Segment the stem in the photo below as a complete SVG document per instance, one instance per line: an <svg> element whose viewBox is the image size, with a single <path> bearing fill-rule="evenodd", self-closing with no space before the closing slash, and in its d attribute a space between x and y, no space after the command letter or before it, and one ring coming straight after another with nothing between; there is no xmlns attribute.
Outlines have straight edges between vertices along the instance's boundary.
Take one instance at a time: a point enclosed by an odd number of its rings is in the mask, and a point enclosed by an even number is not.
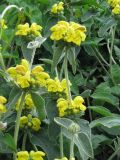
<svg viewBox="0 0 120 160"><path fill-rule="evenodd" d="M0 64L3 70L5 70L5 66L3 58L1 51L2 51L2 47L1 49L0 47ZM2 28L1 26L0 33L0 42L2 38ZM1 43L0 46L1 47Z"/></svg>
<svg viewBox="0 0 120 160"><path fill-rule="evenodd" d="M15 127L14 136L14 141L17 149L17 144L19 129L20 123L20 119L22 111L22 108L23 106L26 93L24 92L23 92L21 97L21 101L19 107L19 111L18 109L17 115ZM14 157L14 160L16 160L16 155L14 152L14 156L13 154Z"/></svg>
<svg viewBox="0 0 120 160"><path fill-rule="evenodd" d="M60 137L60 156L62 159L64 155L63 148L63 139L62 128L61 126Z"/></svg>
<svg viewBox="0 0 120 160"><path fill-rule="evenodd" d="M90 109L88 109L89 113L90 122L92 122L92 113ZM87 100L87 105L90 106L90 101L88 97Z"/></svg>
<svg viewBox="0 0 120 160"><path fill-rule="evenodd" d="M22 151L25 151L26 142L27 138L27 132L25 132L23 138L22 147Z"/></svg>
<svg viewBox="0 0 120 160"><path fill-rule="evenodd" d="M98 50L96 47L95 50L98 54L102 61L108 66L109 66L108 62L106 61L102 55Z"/></svg>
<svg viewBox="0 0 120 160"><path fill-rule="evenodd" d="M110 59L109 61L110 65L110 73L112 77L112 63L113 57L112 55L113 53L114 42L115 34L116 26L115 26L111 28L111 35L112 33L111 37L112 35L111 39L112 37L111 41L110 54ZM115 83L113 79L114 78L112 78L113 82L114 83Z"/></svg>
<svg viewBox="0 0 120 160"><path fill-rule="evenodd" d="M70 145L70 160L71 160L71 158L74 158L74 136L73 134Z"/></svg>
<svg viewBox="0 0 120 160"><path fill-rule="evenodd" d="M36 48L34 48L32 54L32 56L30 64L30 71L32 69L32 65L33 63L36 50Z"/></svg>
<svg viewBox="0 0 120 160"><path fill-rule="evenodd" d="M68 66L67 55L67 51L65 54L64 65L64 67L65 77L67 85L67 90L68 94L67 92L68 96L67 94L69 102L71 102L71 98L72 100L71 95L70 86L69 82L68 73Z"/></svg>

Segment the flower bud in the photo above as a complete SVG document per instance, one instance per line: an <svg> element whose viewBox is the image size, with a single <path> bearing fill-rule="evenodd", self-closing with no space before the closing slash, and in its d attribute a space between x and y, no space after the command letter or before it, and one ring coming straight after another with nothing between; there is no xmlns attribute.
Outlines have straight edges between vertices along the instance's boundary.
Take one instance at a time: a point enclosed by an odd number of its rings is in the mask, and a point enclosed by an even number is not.
<svg viewBox="0 0 120 160"><path fill-rule="evenodd" d="M68 131L73 134L74 134L80 131L80 127L77 123L73 123L69 126Z"/></svg>

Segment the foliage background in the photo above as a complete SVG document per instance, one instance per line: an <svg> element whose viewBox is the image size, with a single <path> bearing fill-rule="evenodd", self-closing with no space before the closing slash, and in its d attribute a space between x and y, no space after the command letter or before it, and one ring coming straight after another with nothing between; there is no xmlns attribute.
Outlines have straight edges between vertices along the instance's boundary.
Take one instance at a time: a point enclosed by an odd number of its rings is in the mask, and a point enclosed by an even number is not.
<svg viewBox="0 0 120 160"><path fill-rule="evenodd" d="M83 118L90 122L90 126L92 129L92 142L94 150L95 155L95 159L100 160L107 160L113 153L117 152L115 159L119 158L120 144L119 140L120 132L120 115L119 117L120 109L119 103L120 93L120 45L119 41L120 25L119 16L114 16L111 12L111 10L106 0L87 0L83 1L77 0L65 0L66 8L64 14L65 15L55 16L50 13L51 6L58 1L56 0L13 0L1 0L0 5L0 12L2 12L5 7L10 4L15 4L23 8L22 12L20 13L13 9L6 14L5 18L9 27L3 35L3 56L7 67L19 63L21 58L27 54L24 47L25 42L22 41L14 36L15 28L18 23L30 22L29 23L35 22L39 24L44 27L43 35L46 37L49 37L50 33L49 28L54 25L57 21L61 19L65 19L68 21L75 21L85 25L87 28L87 37L86 41L82 43L81 47L76 47L75 51L76 55L76 71L74 74L74 70L69 64L69 75L72 86L71 88L73 95L80 95L84 97L86 102L86 106L89 108ZM52 112L47 112L53 115L48 115L51 122L50 128L44 124L44 129L38 135L34 135L34 137L31 141L44 149L45 147L50 157L57 155L59 148L56 144L58 141L57 136L58 132L53 134L53 128L58 127L53 123L53 119L56 115L56 110L52 106L55 105L53 101L49 101L49 108L51 105ZM51 74L50 64L49 63L53 56L53 52L52 41L48 38L47 41L42 45L41 49L37 49L37 52L35 57L34 64L45 63L45 67L48 72L53 76L55 76ZM0 80L0 94L8 98L11 91L11 86L7 85L1 77ZM112 50L112 65L110 61L111 57L110 53L111 45L114 39L114 44ZM112 28L116 28L114 38L113 40L112 33ZM67 153L68 140L66 140L65 148ZM3 157L7 159L7 156L1 154L1 160ZM58 71L61 67L61 63L58 64ZM13 119L9 119L11 124L14 120L14 116ZM42 137L39 139L36 137ZM46 144L47 142L47 146L43 146Z"/></svg>

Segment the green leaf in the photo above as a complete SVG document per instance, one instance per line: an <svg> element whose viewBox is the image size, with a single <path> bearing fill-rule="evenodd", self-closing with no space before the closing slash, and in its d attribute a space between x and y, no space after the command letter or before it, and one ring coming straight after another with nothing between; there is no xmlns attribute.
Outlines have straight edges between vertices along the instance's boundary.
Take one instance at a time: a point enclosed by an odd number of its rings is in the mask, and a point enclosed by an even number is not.
<svg viewBox="0 0 120 160"><path fill-rule="evenodd" d="M64 50L63 46L59 46L61 47L54 47L53 61L53 63L51 67L51 71L53 72L57 66L57 65L61 59L64 53L63 50Z"/></svg>
<svg viewBox="0 0 120 160"><path fill-rule="evenodd" d="M92 144L90 138L84 133L80 133L77 135L75 135L74 140L75 138L75 143L77 146L79 150L80 153L81 151L81 150L89 157L93 158L94 157L93 154Z"/></svg>
<svg viewBox="0 0 120 160"><path fill-rule="evenodd" d="M3 119L4 121L7 120L8 117L13 114L12 109L14 108L15 110L15 106L21 96L22 92L23 91L16 87L13 87L10 93L8 102L6 106L7 108L7 112L5 114ZM9 121L8 122L9 124Z"/></svg>
<svg viewBox="0 0 120 160"><path fill-rule="evenodd" d="M116 127L120 127L120 116L115 116L117 117L109 116L111 117L106 117L100 118L91 122L90 125L91 128L98 126L104 126L108 128Z"/></svg>
<svg viewBox="0 0 120 160"><path fill-rule="evenodd" d="M120 62L120 48L119 48L116 46L114 46L115 53L117 57L117 58Z"/></svg>
<svg viewBox="0 0 120 160"><path fill-rule="evenodd" d="M99 114L103 116L112 116L112 113L110 112L111 111L106 108L101 106L89 106L88 108Z"/></svg>
<svg viewBox="0 0 120 160"><path fill-rule="evenodd" d="M72 70L75 75L76 71L76 61L75 48L73 47L71 48L69 48L68 53L68 60L72 67Z"/></svg>
<svg viewBox="0 0 120 160"><path fill-rule="evenodd" d="M92 135L92 140L93 148L96 149L100 146L100 144L104 142L109 141L109 138L102 134L100 135Z"/></svg>
<svg viewBox="0 0 120 160"><path fill-rule="evenodd" d="M120 84L120 66L116 64L117 65L112 65L111 74L113 79L116 84Z"/></svg>
<svg viewBox="0 0 120 160"><path fill-rule="evenodd" d="M118 85L115 86L111 88L111 93L120 97L120 86Z"/></svg>
<svg viewBox="0 0 120 160"><path fill-rule="evenodd" d="M119 104L119 99L111 94L111 90L107 83L102 83L98 86L97 86L96 90L94 92L91 96L93 98L97 100L104 101L102 102L107 102L115 106Z"/></svg>
<svg viewBox="0 0 120 160"><path fill-rule="evenodd" d="M45 63L52 65L53 61L49 59L43 58L39 59Z"/></svg>
<svg viewBox="0 0 120 160"><path fill-rule="evenodd" d="M48 160L52 160L56 157L59 157L59 151L58 146L53 143L49 137L47 133L48 133L47 127L46 129L45 126L43 130L42 128L41 131L35 135L32 135L31 138L31 143L42 148L44 152L45 152L48 159Z"/></svg>
<svg viewBox="0 0 120 160"><path fill-rule="evenodd" d="M100 28L99 29L98 33L99 37L104 37L105 36L107 32L111 27L116 25L116 23L115 19L112 18L112 17L108 17L104 19Z"/></svg>
<svg viewBox="0 0 120 160"><path fill-rule="evenodd" d="M67 129L68 129L71 124L74 123L73 121L67 118L63 118L55 117L54 120L58 125Z"/></svg>
<svg viewBox="0 0 120 160"><path fill-rule="evenodd" d="M33 92L31 92L32 99L36 108L36 109L38 113L39 119L42 120L46 118L45 104L45 102L43 98L37 93Z"/></svg>
<svg viewBox="0 0 120 160"><path fill-rule="evenodd" d="M32 57L32 53L33 51L32 50L27 48L27 43L23 42L21 47L24 58L30 62Z"/></svg>
<svg viewBox="0 0 120 160"><path fill-rule="evenodd" d="M16 151L16 148L13 137L8 133L4 134L0 133L0 142L7 146L9 148L13 150L11 151Z"/></svg>

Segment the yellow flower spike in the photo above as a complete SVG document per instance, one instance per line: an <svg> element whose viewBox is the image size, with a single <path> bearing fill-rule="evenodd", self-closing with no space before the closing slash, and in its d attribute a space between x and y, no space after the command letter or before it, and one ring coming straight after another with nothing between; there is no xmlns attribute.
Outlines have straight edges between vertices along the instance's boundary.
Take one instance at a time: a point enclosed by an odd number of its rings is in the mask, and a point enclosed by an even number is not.
<svg viewBox="0 0 120 160"><path fill-rule="evenodd" d="M39 73L44 71L44 68L41 66L35 66L32 70L32 75L36 75L39 74Z"/></svg>
<svg viewBox="0 0 120 160"><path fill-rule="evenodd" d="M30 158L33 160L43 160L43 158L45 155L45 153L41 151L36 151L38 152L32 151L30 153Z"/></svg>
<svg viewBox="0 0 120 160"><path fill-rule="evenodd" d="M27 23L23 24L19 24L17 27L17 33L16 31L15 35L23 36L27 36L28 35L30 30L29 25L30 24Z"/></svg>
<svg viewBox="0 0 120 160"><path fill-rule="evenodd" d="M0 104L4 104L7 103L7 99L5 97L1 96L0 97Z"/></svg>
<svg viewBox="0 0 120 160"><path fill-rule="evenodd" d="M28 117L24 116L23 116L21 117L20 118L20 127L23 127L28 124Z"/></svg>
<svg viewBox="0 0 120 160"><path fill-rule="evenodd" d="M32 118L32 122L31 120L32 124L32 128L34 131L38 131L40 129L41 121L37 118Z"/></svg>
<svg viewBox="0 0 120 160"><path fill-rule="evenodd" d="M8 28L6 24L4 19L0 19L0 28L5 29L7 29Z"/></svg>
<svg viewBox="0 0 120 160"><path fill-rule="evenodd" d="M6 107L2 104L0 102L0 114L3 113L5 113L7 111Z"/></svg>
<svg viewBox="0 0 120 160"><path fill-rule="evenodd" d="M29 160L29 153L26 151L21 151L17 153L17 160Z"/></svg>
<svg viewBox="0 0 120 160"><path fill-rule="evenodd" d="M32 23L31 27L30 28L30 33L36 36L41 36L40 30L41 32L42 28L41 26L36 24L37 23Z"/></svg>

